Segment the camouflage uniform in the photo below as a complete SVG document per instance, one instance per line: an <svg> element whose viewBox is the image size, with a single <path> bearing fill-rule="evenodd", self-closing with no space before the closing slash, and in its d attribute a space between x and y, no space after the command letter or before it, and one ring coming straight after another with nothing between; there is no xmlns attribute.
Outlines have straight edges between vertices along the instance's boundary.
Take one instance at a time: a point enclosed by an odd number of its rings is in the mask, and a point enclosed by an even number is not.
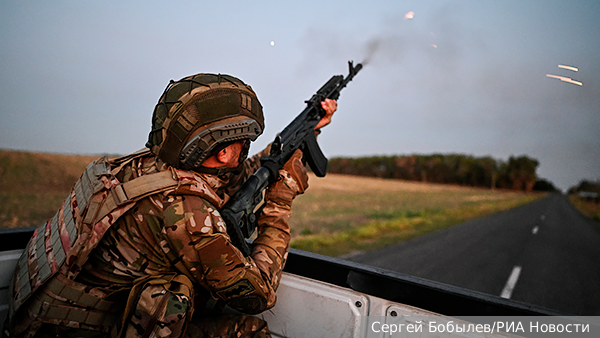
<svg viewBox="0 0 600 338"><path fill-rule="evenodd" d="M17 265L13 279L5 335L13 337L73 336L100 337L182 337L188 334L195 337L268 336L267 323L253 316L273 306L289 247L290 233L288 225L293 197L307 189L307 178L299 150L284 166L277 181L267 188L266 202L258 222L258 233L250 257L245 257L232 243L219 211L244 180L257 169L259 155L245 161L250 141L255 140L265 127L262 107L252 88L235 77L219 74L195 74L168 85L155 108L147 150L110 161L103 158L89 165L55 216L35 231ZM235 143L242 146L237 162L223 162L218 166L204 167L205 161ZM247 315L219 316L225 305Z"/></svg>
<svg viewBox="0 0 600 338"><path fill-rule="evenodd" d="M117 320L112 330L113 337L120 329L126 337L148 336L150 329L156 337L180 337L186 330L193 337L228 336L269 336L266 323L255 317L242 315L213 317L225 303L232 308L247 314L257 314L273 306L276 299L276 292L288 252L290 236L288 221L291 214L291 202L295 195L304 191L307 186L306 174L297 154L280 173L280 180L268 189L267 202L259 221L258 233L251 257L245 257L230 243L225 224L218 211L243 180L256 169L258 155L246 161L241 175L230 174L219 176L178 170L179 181L185 177L186 183L172 189L142 198L110 227L92 251L74 281L105 295L114 295L104 298L115 303L111 310L124 320ZM115 177L123 182L170 169L150 154L135 159L122 168ZM74 329L53 325L48 320L37 330L41 323L33 321L19 336L30 334L60 336L82 335L87 336L108 336L109 332L101 333L90 327ZM195 318L189 323L194 309L198 309ZM22 309L17 315L27 316L27 312ZM16 318L16 323L23 319Z"/></svg>

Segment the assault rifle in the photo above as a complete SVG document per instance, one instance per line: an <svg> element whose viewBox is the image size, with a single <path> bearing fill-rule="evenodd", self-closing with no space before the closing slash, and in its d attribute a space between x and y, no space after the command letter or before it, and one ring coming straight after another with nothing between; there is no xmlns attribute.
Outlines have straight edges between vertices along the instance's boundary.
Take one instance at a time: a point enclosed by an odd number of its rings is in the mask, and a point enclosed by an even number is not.
<svg viewBox="0 0 600 338"><path fill-rule="evenodd" d="M240 188L223 207L220 213L225 222L233 244L240 249L245 256L250 256L251 248L246 239L251 237L256 227L256 222L264 204L264 197L267 187L277 179L279 171L297 149L301 149L303 153L303 158L317 176L322 177L326 176L328 162L317 142L314 129L325 114L325 110L321 106L321 102L327 98L337 100L342 90L363 67L360 63L355 66L349 61L349 73L345 78L341 75L335 75L308 100L306 108L280 133L276 137L271 146L270 155L265 157L261 158L261 167L243 183Z"/></svg>

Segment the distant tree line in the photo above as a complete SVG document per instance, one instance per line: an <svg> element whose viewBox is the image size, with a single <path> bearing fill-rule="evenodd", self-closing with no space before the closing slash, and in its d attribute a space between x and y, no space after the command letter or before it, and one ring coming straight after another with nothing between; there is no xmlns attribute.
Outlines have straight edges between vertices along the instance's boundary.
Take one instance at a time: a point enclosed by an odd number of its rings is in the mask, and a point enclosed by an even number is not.
<svg viewBox="0 0 600 338"><path fill-rule="evenodd" d="M597 181L581 180L578 185L571 187L568 191L569 194L572 194L582 192L591 192L600 193L600 180Z"/></svg>
<svg viewBox="0 0 600 338"><path fill-rule="evenodd" d="M592 200L597 201L595 202L600 202L600 180L597 181L581 180L578 185L572 187L568 189L568 194L576 194L585 199Z"/></svg>
<svg viewBox="0 0 600 338"><path fill-rule="evenodd" d="M489 157L478 157L456 154L434 154L432 155L382 156L351 158L344 157L332 158L329 162L329 172L333 173L384 178L389 178L445 184L454 184L481 187L509 189L527 191L537 190L550 191L557 190L551 182L537 177L536 170L539 165L538 161L527 156L511 157L505 162Z"/></svg>

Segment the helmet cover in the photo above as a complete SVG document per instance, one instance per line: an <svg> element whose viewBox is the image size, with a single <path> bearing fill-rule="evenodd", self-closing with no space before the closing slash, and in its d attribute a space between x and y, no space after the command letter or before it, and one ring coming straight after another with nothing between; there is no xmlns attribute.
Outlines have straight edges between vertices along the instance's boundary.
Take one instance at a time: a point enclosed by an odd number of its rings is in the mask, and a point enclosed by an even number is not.
<svg viewBox="0 0 600 338"><path fill-rule="evenodd" d="M152 121L152 130L146 145L157 157L173 167L184 169L202 171L201 163L208 157L232 142L248 139L254 140L264 131L264 119L261 105L252 88L239 79L232 76L220 74L196 74L175 82L171 81L160 98L154 110Z"/></svg>

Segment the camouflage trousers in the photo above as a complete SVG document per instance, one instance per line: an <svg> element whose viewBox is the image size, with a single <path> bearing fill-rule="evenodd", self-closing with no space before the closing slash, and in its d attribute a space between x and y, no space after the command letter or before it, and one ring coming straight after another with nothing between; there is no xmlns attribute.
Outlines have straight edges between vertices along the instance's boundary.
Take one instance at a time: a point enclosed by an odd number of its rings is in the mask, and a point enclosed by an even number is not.
<svg viewBox="0 0 600 338"><path fill-rule="evenodd" d="M135 308L128 323L124 322L124 328L121 332L121 336L126 338L139 337L188 337L192 338L217 337L234 337L238 338L247 337L270 337L266 322L256 317L244 315L237 315L202 317L190 320L193 312L194 289L190 280L183 275L177 275L171 279L153 278L146 283L137 297L135 287L131 294L137 299L127 304L126 315L130 310L130 303L136 303Z"/></svg>
<svg viewBox="0 0 600 338"><path fill-rule="evenodd" d="M185 333L182 337L187 338L224 337L247 338L256 338L271 337L266 322L259 318L248 315L228 315L226 316L205 317L198 320L195 319L190 322ZM110 338L109 334L88 330L74 329L47 324L41 326L34 338L54 338L58 337L71 338Z"/></svg>
<svg viewBox="0 0 600 338"><path fill-rule="evenodd" d="M169 337L177 338L232 337L238 338L247 337L270 337L267 323L261 319L250 315L240 315L198 316L192 320L194 291L191 281L183 275L151 277L136 284L131 291L127 302L122 321L116 325L112 332L108 333L66 327L48 324L42 324L35 334L34 338L60 337L109 338L141 338L154 337L158 338Z"/></svg>

